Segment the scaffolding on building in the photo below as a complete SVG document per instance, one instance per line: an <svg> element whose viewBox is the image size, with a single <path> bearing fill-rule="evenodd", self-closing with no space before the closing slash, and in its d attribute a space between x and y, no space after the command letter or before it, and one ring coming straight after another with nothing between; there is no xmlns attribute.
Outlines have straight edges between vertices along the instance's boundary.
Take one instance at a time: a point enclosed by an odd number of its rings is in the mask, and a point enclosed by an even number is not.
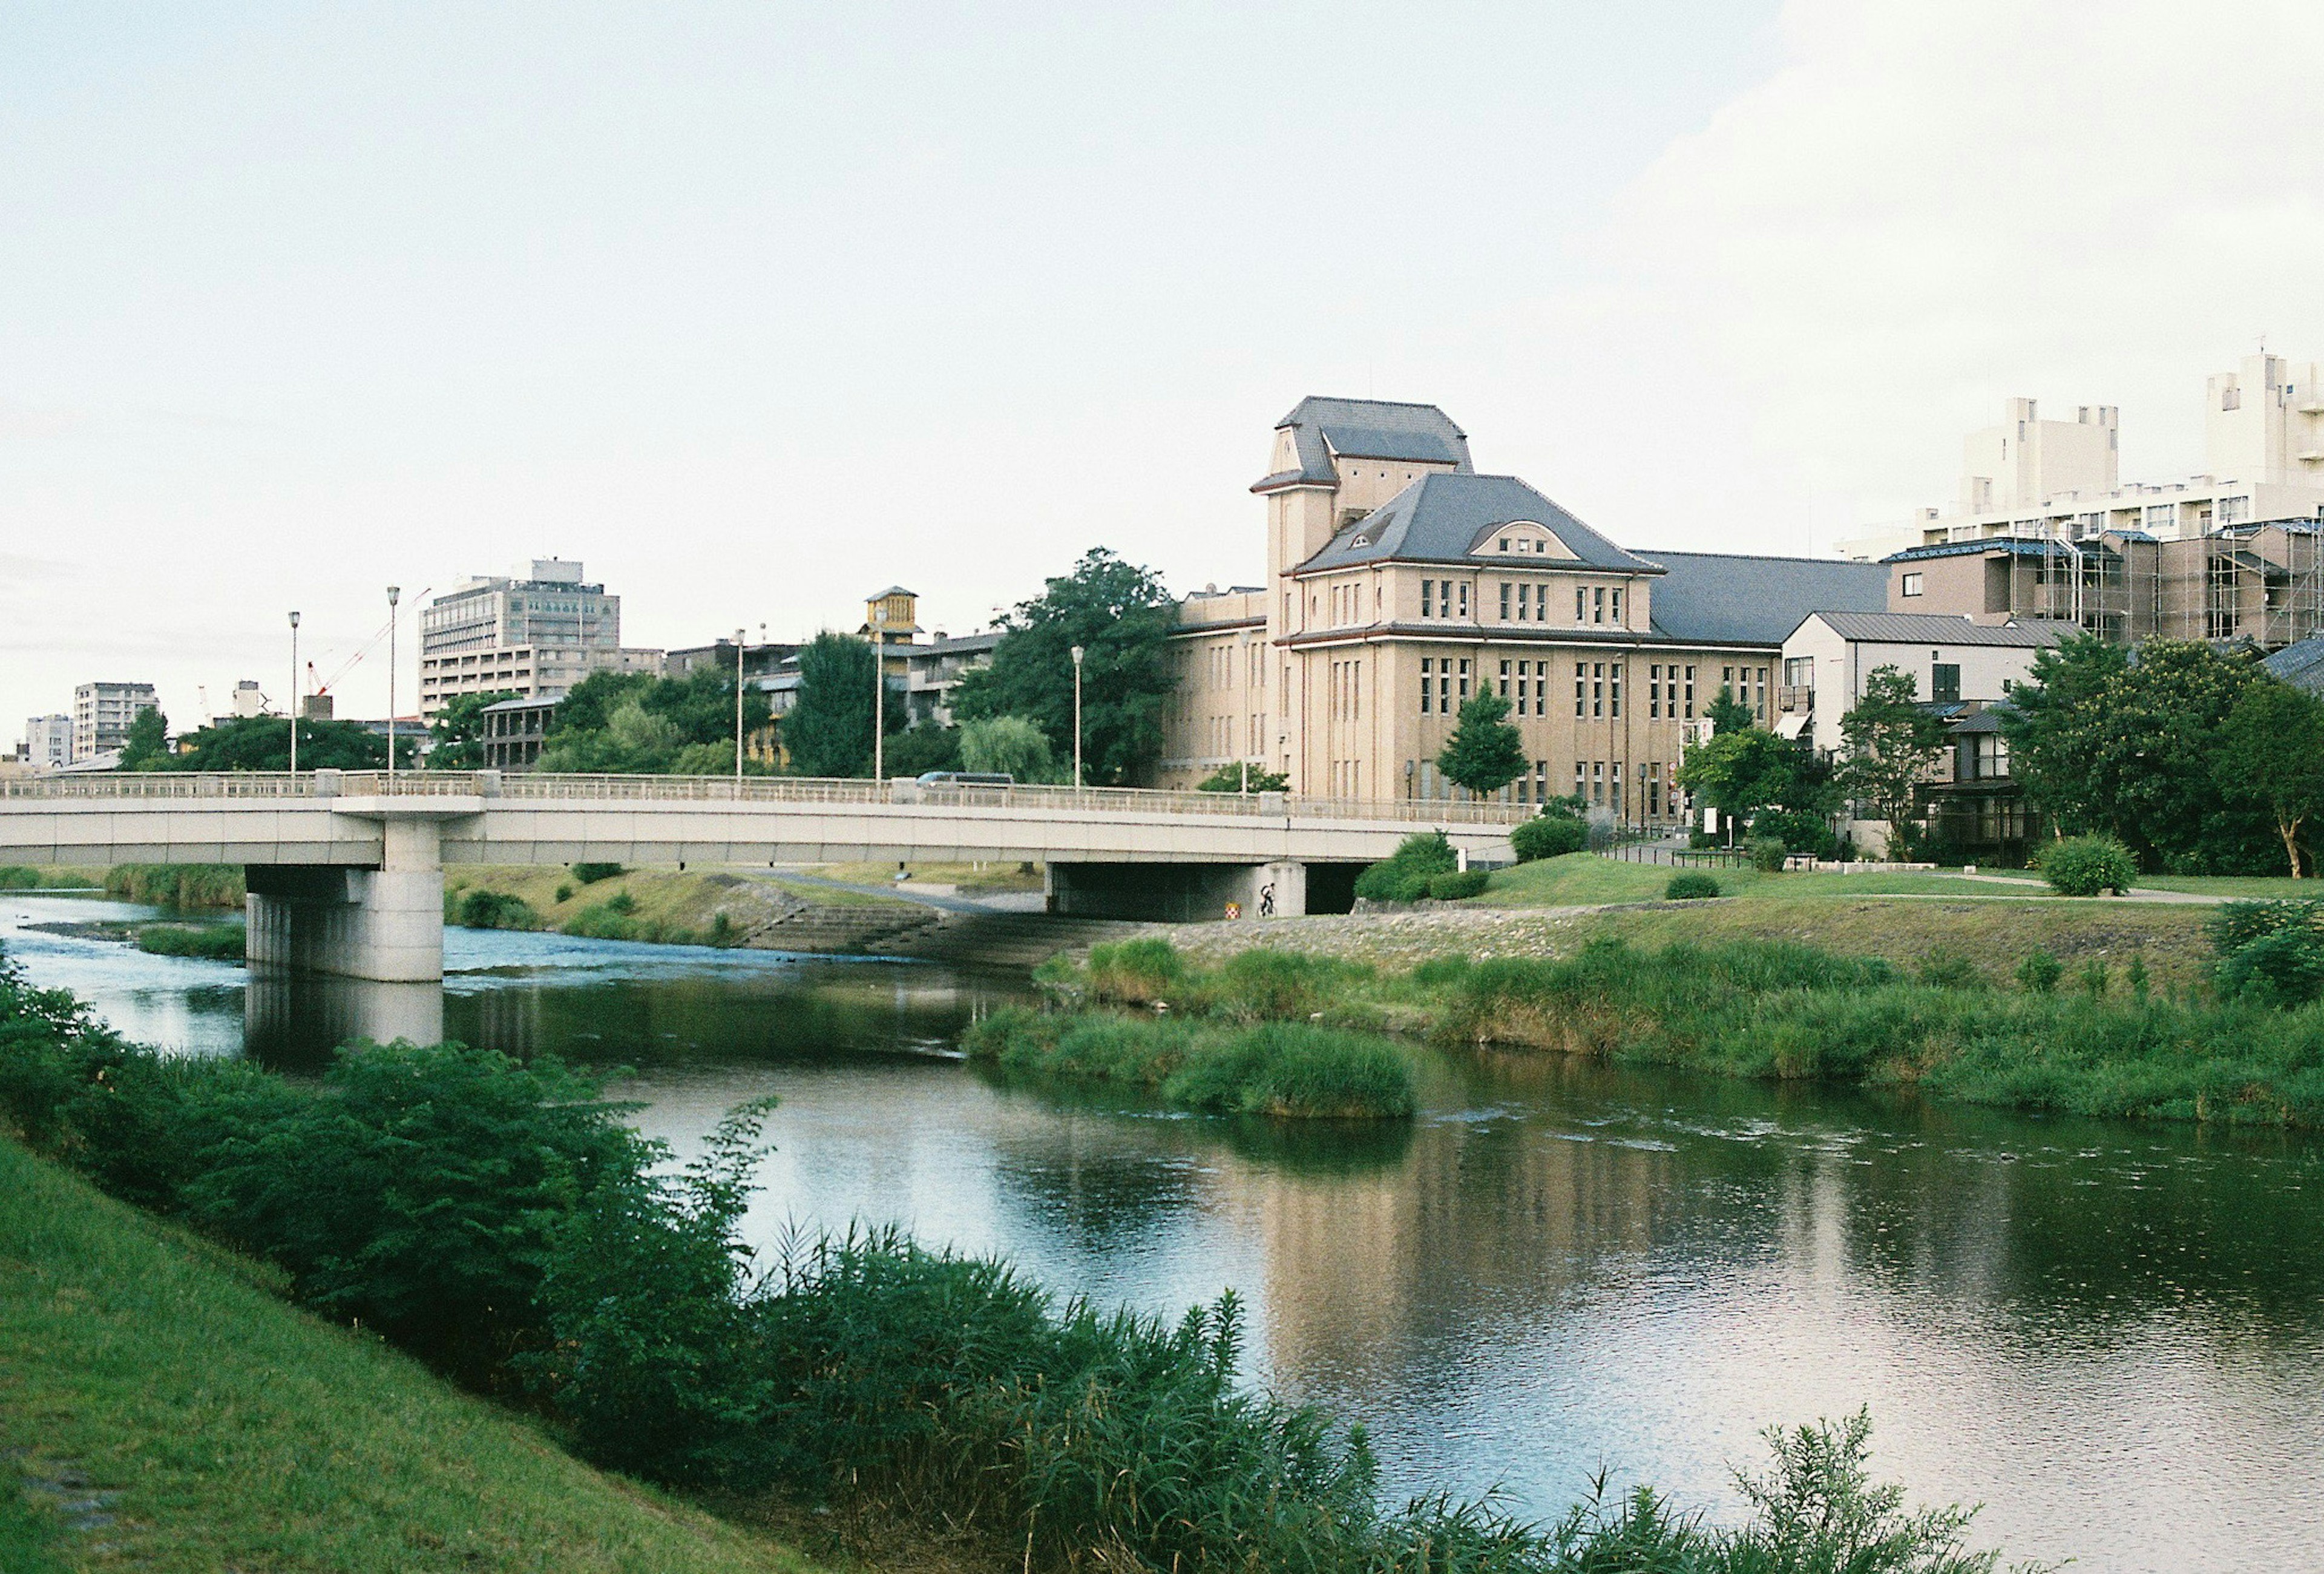
<svg viewBox="0 0 2324 1574"><path fill-rule="evenodd" d="M1989 594L1987 609L2016 618L2056 620L2120 644L2157 638L2218 642L2245 641L2269 652L2324 632L2324 520L2291 520L2228 526L2181 540L2161 540L2140 532L2108 531L2077 538L2062 533L1996 538L2006 556L2006 589L1997 606Z"/></svg>

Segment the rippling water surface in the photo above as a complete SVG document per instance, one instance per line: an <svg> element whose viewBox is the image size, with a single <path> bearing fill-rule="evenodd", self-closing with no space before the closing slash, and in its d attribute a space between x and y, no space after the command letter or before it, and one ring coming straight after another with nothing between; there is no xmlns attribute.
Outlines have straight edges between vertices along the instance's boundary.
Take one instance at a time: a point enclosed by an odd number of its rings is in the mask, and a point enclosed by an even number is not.
<svg viewBox="0 0 2324 1574"><path fill-rule="evenodd" d="M1251 1303L1253 1375L1370 1426L1394 1487L1500 1487L1528 1510L1554 1513L1602 1465L1723 1514L1734 1509L1730 1468L1757 1462L1761 1426L1872 1407L1877 1466L1924 1498L1985 1502L1979 1533L2021 1556L2070 1557L2098 1569L2324 1569L2324 1148L2310 1138L2019 1116L1630 1072L1529 1056L1427 1057L1424 1113L1408 1129L1320 1129L1194 1118L994 1085L949 1053L965 1020L1022 992L1021 982L919 964L809 960L453 931L441 994L247 978L243 970L22 929L24 922L134 913L85 899L0 898L0 938L39 982L73 987L133 1036L198 1054L253 1052L292 1067L315 1064L339 1033L434 1029L474 1042L636 1068L618 1091L644 1102L641 1123L685 1150L733 1102L779 1094L752 1235L770 1244L788 1227L895 1221L928 1241L1004 1254L1056 1290L1170 1312L1232 1286Z"/></svg>

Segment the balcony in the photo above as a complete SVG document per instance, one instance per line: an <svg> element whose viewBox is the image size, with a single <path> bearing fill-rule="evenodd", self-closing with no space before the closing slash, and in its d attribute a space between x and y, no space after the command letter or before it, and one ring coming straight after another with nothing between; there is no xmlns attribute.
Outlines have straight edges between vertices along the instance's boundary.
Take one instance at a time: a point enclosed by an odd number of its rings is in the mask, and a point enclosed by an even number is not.
<svg viewBox="0 0 2324 1574"><path fill-rule="evenodd" d="M1779 712L1805 713L1813 712L1813 691L1812 686L1779 686L1776 689L1776 707Z"/></svg>

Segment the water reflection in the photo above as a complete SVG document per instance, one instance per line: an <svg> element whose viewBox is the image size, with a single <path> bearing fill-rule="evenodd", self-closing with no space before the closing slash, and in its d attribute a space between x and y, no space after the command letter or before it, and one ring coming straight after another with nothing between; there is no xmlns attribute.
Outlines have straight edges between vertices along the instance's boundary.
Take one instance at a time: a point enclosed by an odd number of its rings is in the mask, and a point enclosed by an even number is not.
<svg viewBox="0 0 2324 1574"><path fill-rule="evenodd" d="M319 1070L337 1046L359 1039L383 1044L401 1039L419 1044L439 1043L445 1038L444 987L438 982L380 982L273 968L248 967L244 994L244 1054L282 1069Z"/></svg>
<svg viewBox="0 0 2324 1574"><path fill-rule="evenodd" d="M2109 1570L2324 1567L2324 1167L2310 1137L2023 1118L1911 1100L1655 1076L1535 1056L1427 1059L1420 1119L1376 1130L1193 1118L1109 1095L1066 1096L1015 1086L945 1056L966 1020L1023 992L1020 981L887 963L816 962L455 932L439 1009L444 1032L523 1054L547 1051L635 1072L615 1091L643 1100L640 1124L686 1151L735 1102L779 1094L750 1236L771 1247L790 1229L896 1222L927 1241L1005 1254L1047 1286L1168 1314L1233 1285L1252 1305L1254 1374L1370 1426L1394 1486L1506 1487L1519 1505L1554 1511L1600 1462L1720 1510L1732 1504L1729 1467L1756 1460L1759 1426L1874 1407L1879 1464L1924 1497L1987 1502L1985 1532L2023 1556L2068 1557ZM278 992L236 970L32 934L6 935L41 982L71 982L131 1031L193 1050L248 1030L253 1051L293 1059L377 1005Z"/></svg>

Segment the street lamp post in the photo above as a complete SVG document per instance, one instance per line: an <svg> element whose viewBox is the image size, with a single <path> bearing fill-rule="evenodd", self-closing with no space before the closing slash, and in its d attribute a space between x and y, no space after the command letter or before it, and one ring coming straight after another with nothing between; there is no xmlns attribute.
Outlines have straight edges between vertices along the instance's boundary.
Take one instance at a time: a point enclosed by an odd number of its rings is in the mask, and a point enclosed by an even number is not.
<svg viewBox="0 0 2324 1574"><path fill-rule="evenodd" d="M874 686L875 694L873 781L876 788L883 778L884 757L884 647L885 641L884 612L875 612L874 617L869 620L874 655Z"/></svg>
<svg viewBox="0 0 2324 1574"><path fill-rule="evenodd" d="M744 629L738 628L735 634L737 689L735 716L735 776L739 790L743 774L743 684L744 667L743 652Z"/></svg>
<svg viewBox="0 0 2324 1574"><path fill-rule="evenodd" d="M400 599L400 587L392 585L387 587L387 598L390 610L390 661L388 677L388 702L387 736L388 740L387 778L392 787L395 774L396 736L396 671L397 655L396 641L397 605Z"/></svg>
<svg viewBox="0 0 2324 1574"><path fill-rule="evenodd" d="M1083 748L1083 666L1085 650L1083 646L1075 645L1070 649L1074 667L1074 784L1078 792L1084 786Z"/></svg>
<svg viewBox="0 0 2324 1574"><path fill-rule="evenodd" d="M297 727L300 695L299 691L298 634L300 619L300 612L293 610L289 612L289 624L290 631L290 680L289 711L290 731L290 735L289 765L290 773L295 778L298 767L298 748Z"/></svg>

